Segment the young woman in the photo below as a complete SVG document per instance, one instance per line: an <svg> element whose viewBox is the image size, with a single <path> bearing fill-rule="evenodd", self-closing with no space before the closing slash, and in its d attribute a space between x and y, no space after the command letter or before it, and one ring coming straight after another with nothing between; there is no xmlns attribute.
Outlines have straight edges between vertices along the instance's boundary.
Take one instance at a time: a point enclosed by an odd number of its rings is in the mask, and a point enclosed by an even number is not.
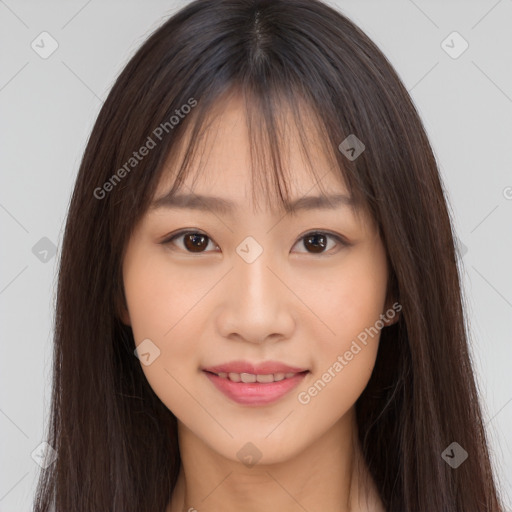
<svg viewBox="0 0 512 512"><path fill-rule="evenodd" d="M452 230L435 158L410 97L387 59L359 28L324 3L308 0L196 0L175 14L145 42L118 78L97 119L80 166L63 240L57 302L53 395L48 440L58 458L41 474L35 511L317 511L502 511L490 461L468 346Z"/></svg>

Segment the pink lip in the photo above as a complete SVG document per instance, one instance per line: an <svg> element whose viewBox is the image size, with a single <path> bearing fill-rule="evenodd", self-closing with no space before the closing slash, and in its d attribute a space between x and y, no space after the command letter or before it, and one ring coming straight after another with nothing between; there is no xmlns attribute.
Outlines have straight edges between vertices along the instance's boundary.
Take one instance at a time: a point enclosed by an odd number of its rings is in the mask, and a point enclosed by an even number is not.
<svg viewBox="0 0 512 512"><path fill-rule="evenodd" d="M308 370L305 368L294 367L275 361L269 361L256 364L244 361L235 361L215 366L202 368L205 371L218 374L223 372L228 373L248 373L258 375L280 373L300 373Z"/></svg>
<svg viewBox="0 0 512 512"><path fill-rule="evenodd" d="M215 374L205 370L204 373L217 388L229 398L240 404L257 406L262 405L266 405L276 401L296 387L304 378L308 372L297 373L295 376L277 382L267 383L252 383L234 382L226 378L222 378Z"/></svg>

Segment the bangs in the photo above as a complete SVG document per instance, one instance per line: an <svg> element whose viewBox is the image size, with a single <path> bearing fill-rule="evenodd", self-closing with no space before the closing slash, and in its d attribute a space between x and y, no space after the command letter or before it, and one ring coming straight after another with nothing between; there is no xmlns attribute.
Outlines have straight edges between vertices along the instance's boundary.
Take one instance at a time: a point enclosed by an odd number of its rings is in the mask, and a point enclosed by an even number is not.
<svg viewBox="0 0 512 512"><path fill-rule="evenodd" d="M230 100L240 98L249 140L251 185L252 199L255 210L263 208L290 213L289 204L293 199L290 185L297 181L290 163L291 152L298 152L314 183L309 189L303 192L303 196L314 193L325 196L331 193L323 182L328 175L334 175L338 183L345 189L351 200L350 206L356 216L369 215L368 205L362 190L357 185L355 162L350 161L337 150L344 134L338 134L323 121L329 117L322 113L312 99L298 90L285 91L275 88L265 91L254 88L254 81L249 85L234 84L217 93L210 92L203 95L194 110L186 118L175 134L164 161L154 176L155 180L173 184L165 193L167 197L172 197L189 187L184 183L189 174L194 185L210 159L205 153L207 142L215 131L212 127ZM320 164L315 156L320 153L325 157Z"/></svg>

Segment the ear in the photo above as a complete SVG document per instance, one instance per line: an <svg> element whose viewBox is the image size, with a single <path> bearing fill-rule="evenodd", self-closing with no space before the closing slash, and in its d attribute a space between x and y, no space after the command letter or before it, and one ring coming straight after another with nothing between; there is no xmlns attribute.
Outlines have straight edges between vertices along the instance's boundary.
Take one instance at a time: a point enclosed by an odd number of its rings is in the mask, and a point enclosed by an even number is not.
<svg viewBox="0 0 512 512"><path fill-rule="evenodd" d="M120 312L119 316L124 324L128 326L131 326L131 321L130 316L128 310L126 306L123 306L121 311Z"/></svg>
<svg viewBox="0 0 512 512"><path fill-rule="evenodd" d="M124 293L124 290L120 290L116 295L116 303L115 307L117 316L118 316L122 323L128 326L131 326L131 321Z"/></svg>
<svg viewBox="0 0 512 512"><path fill-rule="evenodd" d="M402 307L397 301L393 301L395 302L389 304L389 308L388 306L383 313L382 319L386 328L398 322L401 315L401 311Z"/></svg>

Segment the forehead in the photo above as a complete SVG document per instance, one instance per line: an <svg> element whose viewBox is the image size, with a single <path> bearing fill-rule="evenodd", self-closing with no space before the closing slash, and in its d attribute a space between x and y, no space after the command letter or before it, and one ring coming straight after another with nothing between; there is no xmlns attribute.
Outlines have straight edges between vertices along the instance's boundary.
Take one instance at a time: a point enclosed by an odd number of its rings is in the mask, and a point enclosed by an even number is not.
<svg viewBox="0 0 512 512"><path fill-rule="evenodd" d="M200 136L194 136L189 126L180 143L169 156L164 166L153 201L152 208L176 206L209 209L232 215L236 213L236 209L248 204L252 199L255 207L263 198L267 208L293 213L310 209L345 206L356 206L347 189L337 162L310 110L305 108L301 115L300 126L289 108L283 108L273 114L275 138L270 135L267 125L268 121L251 107L240 94L233 94L215 104L201 124ZM179 186L175 183L178 170L183 165Z"/></svg>

